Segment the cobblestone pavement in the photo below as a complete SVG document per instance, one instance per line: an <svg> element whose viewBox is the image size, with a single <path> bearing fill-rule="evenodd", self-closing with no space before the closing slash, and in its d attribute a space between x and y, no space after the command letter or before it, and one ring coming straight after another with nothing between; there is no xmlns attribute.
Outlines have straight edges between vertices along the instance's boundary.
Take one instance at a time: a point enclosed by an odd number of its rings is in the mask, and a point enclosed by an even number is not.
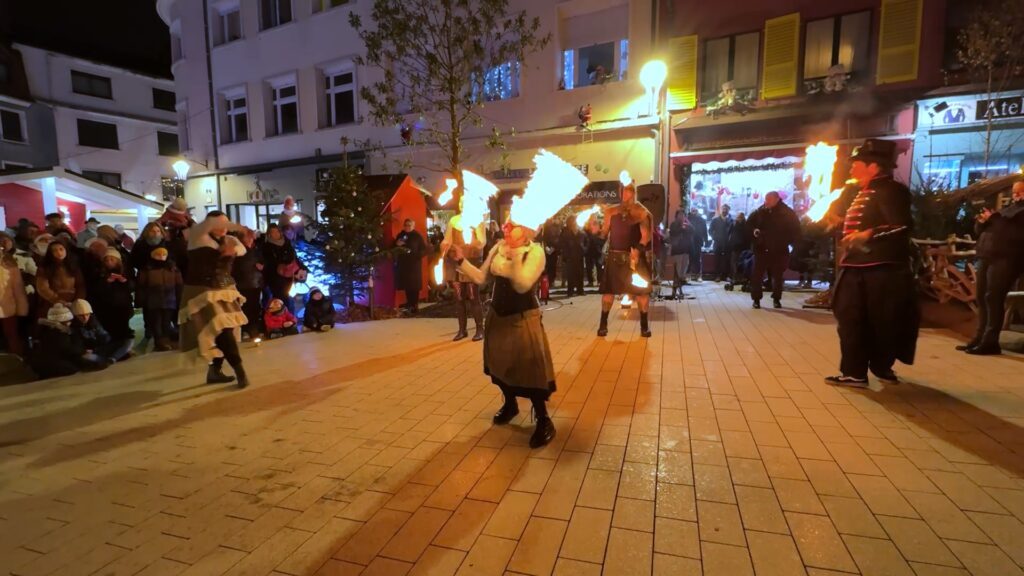
<svg viewBox="0 0 1024 576"><path fill-rule="evenodd" d="M399 320L341 327L332 333L301 335L243 350L255 385L244 391L200 384L204 369L176 353L150 354L99 374L0 389L0 574L291 575L628 575L861 574L870 575L1020 574L1024 561L1024 434L1024 371L1021 357L973 358L952 351L957 341L945 331L923 330L917 365L900 371L905 383L860 390L833 389L821 381L837 364L837 337L828 312L796 310L799 300L787 295L787 310L750 310L747 296L707 283L690 290L698 299L653 307L653 339L640 339L636 318L616 309L608 339L595 338L599 297L577 298L545 314L560 386L551 404L558 435L551 445L535 451L526 446L532 426L527 406L510 426L491 426L500 395L481 373L480 343L450 343L454 320Z"/></svg>

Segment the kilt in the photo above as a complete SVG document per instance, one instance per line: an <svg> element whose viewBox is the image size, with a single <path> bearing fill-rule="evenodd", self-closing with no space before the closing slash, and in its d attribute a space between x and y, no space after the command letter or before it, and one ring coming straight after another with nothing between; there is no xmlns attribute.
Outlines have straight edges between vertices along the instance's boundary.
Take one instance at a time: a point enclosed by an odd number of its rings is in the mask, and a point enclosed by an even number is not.
<svg viewBox="0 0 1024 576"><path fill-rule="evenodd" d="M547 399L556 388L553 364L548 341L542 325L541 310L535 309L500 317L491 308L485 323L483 347L484 373L490 376L495 383L506 387L516 396Z"/></svg>
<svg viewBox="0 0 1024 576"><path fill-rule="evenodd" d="M645 289L632 285L632 270L630 251L609 251L606 257L604 269L600 284L600 293L605 294L642 296L650 294L652 290L651 280L654 276L647 261L643 256L638 260L636 272L648 281L648 285Z"/></svg>

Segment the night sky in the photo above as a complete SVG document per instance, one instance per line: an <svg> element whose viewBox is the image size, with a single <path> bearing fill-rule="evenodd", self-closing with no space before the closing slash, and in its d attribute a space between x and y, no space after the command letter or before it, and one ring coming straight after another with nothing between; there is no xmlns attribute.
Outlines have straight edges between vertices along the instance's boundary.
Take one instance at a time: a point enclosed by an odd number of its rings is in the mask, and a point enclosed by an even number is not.
<svg viewBox="0 0 1024 576"><path fill-rule="evenodd" d="M110 64L154 75L170 77L170 50L168 29L156 14L155 0L0 0L0 40L11 40Z"/></svg>

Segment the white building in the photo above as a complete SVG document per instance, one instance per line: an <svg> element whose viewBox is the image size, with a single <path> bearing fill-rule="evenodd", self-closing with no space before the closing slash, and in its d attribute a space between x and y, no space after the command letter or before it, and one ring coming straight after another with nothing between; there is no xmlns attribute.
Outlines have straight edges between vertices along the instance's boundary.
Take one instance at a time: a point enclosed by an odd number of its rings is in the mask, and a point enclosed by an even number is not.
<svg viewBox="0 0 1024 576"><path fill-rule="evenodd" d="M306 213L314 213L316 171L338 164L341 156L340 139L379 141L385 145L390 160L414 155L418 165L436 161L437 152L403 146L398 128L372 126L357 89L381 77L378 70L354 66L353 60L364 48L348 22L350 11L359 11L368 22L372 0L157 0L157 11L170 28L179 128L183 153L193 164L185 195L192 206L225 207L231 217L262 228L273 209L254 198L272 198L275 204L286 195L293 195ZM662 181L656 155L659 119L637 78L642 64L651 57L651 3L643 0L519 0L511 4L541 18L543 32L552 33L552 43L517 67L510 64L497 71L483 114L489 123L467 135L469 158L465 167L487 175L506 191L522 188L535 150L542 146L585 168L592 181L617 181L620 170L628 169L639 182ZM507 139L506 158L484 146L494 126L517 135ZM413 171L414 178L429 191L441 189L443 174ZM578 109L588 103L594 112L588 129L579 129ZM598 86L589 71L600 63L607 74ZM377 158L367 160L370 173L388 170Z"/></svg>

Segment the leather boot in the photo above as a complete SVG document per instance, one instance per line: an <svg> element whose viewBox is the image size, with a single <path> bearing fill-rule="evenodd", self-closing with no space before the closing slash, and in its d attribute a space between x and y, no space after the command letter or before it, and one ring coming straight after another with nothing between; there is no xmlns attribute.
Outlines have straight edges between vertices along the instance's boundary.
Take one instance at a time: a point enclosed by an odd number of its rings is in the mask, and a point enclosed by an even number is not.
<svg viewBox="0 0 1024 576"><path fill-rule="evenodd" d="M237 378L237 384L238 388L242 389L246 388L249 384L244 368L240 365L235 367L234 368L235 375Z"/></svg>
<svg viewBox="0 0 1024 576"><path fill-rule="evenodd" d="M518 404L513 397L511 400L507 399L499 411L495 413L492 419L493 423L497 425L501 425L506 424L519 414Z"/></svg>
<svg viewBox="0 0 1024 576"><path fill-rule="evenodd" d="M549 443L556 436L556 430L550 417L544 416L537 419L535 430L530 439L529 444L531 448L539 448Z"/></svg>
<svg viewBox="0 0 1024 576"><path fill-rule="evenodd" d="M206 381L207 384L221 384L233 382L236 379L232 376L224 374L222 370L223 362L215 362L209 365Z"/></svg>

